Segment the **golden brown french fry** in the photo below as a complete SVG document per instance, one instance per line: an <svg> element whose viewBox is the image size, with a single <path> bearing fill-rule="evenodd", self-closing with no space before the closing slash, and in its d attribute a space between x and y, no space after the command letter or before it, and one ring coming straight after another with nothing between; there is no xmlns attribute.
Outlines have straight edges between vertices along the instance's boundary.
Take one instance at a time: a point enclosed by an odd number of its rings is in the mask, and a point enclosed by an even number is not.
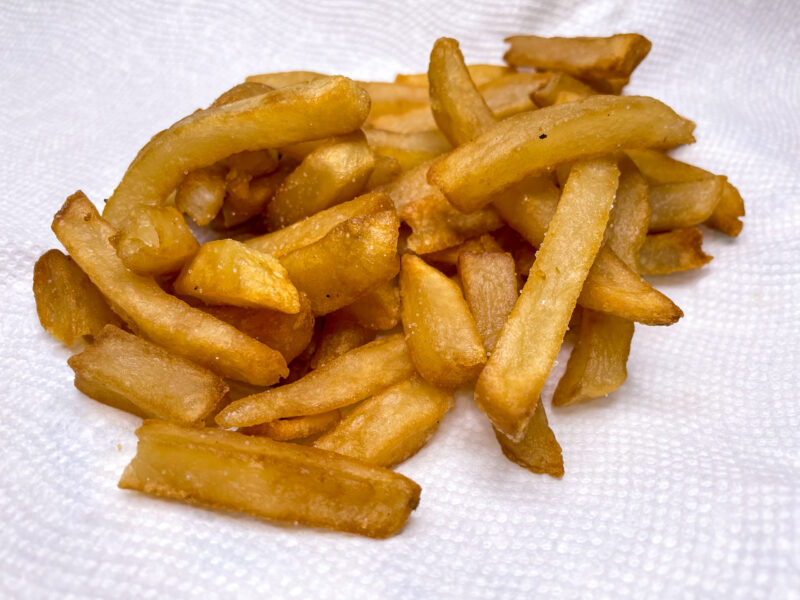
<svg viewBox="0 0 800 600"><path fill-rule="evenodd" d="M121 227L132 208L142 205L159 206L189 171L208 166L233 154L243 151L278 147L302 141L347 133L360 127L369 110L369 97L359 86L349 79L339 76L320 79L304 85L277 90L220 107L199 111L183 119L154 137L138 154L126 172L121 182L104 207L104 217L113 225Z"/></svg>
<svg viewBox="0 0 800 600"><path fill-rule="evenodd" d="M52 228L58 238L81 268L109 301L114 309L140 334L170 351L200 364L224 376L258 385L270 385L289 372L280 353L249 337L233 327L207 314L164 292L153 279L135 274L124 266L110 240L118 232L102 218L95 208L81 191L69 197L54 219Z"/></svg>
<svg viewBox="0 0 800 600"><path fill-rule="evenodd" d="M540 398L539 398L534 412L528 423L521 441L515 442L495 429L496 437L505 456L512 461L534 473L550 475L557 478L563 477L564 472L563 459L560 447L548 423L546 414Z"/></svg>
<svg viewBox="0 0 800 600"><path fill-rule="evenodd" d="M288 417L317 414L350 405L374 395L385 388L410 377L415 371L402 334L395 334L356 348L312 371L297 381L233 402L217 415L216 420L221 427L244 427Z"/></svg>
<svg viewBox="0 0 800 600"><path fill-rule="evenodd" d="M438 270L428 265L419 257L407 254L402 257L400 279L401 305L401 318L410 354L418 372L429 382L440 387L453 387L474 381L486 360L486 356L477 327L459 287Z"/></svg>
<svg viewBox="0 0 800 600"><path fill-rule="evenodd" d="M298 70L292 71L270 73L251 75L246 78L245 83L257 83L270 86L276 89L303 84L319 79L327 77L327 76L317 72Z"/></svg>
<svg viewBox="0 0 800 600"><path fill-rule="evenodd" d="M371 121L371 126L378 130L407 134L423 132L428 132L436 130L437 126L432 114L430 106L426 105L400 113L389 113L376 118Z"/></svg>
<svg viewBox="0 0 800 600"><path fill-rule="evenodd" d="M672 183L651 186L649 195L650 205L650 231L663 231L696 225L705 221L711 216L722 195L725 181L724 177L712 177L706 179L688 182Z"/></svg>
<svg viewBox="0 0 800 600"><path fill-rule="evenodd" d="M391 157L398 161L404 170L408 170L445 153L451 149L451 145L439 130L410 133L400 133L371 128L364 131L370 147L376 154Z"/></svg>
<svg viewBox="0 0 800 600"><path fill-rule="evenodd" d="M363 133L359 131L341 139L338 143L321 147L307 155L297 168L285 178L266 209L266 223L269 230L280 229L327 208L353 198L365 187L374 167L374 159Z"/></svg>
<svg viewBox="0 0 800 600"><path fill-rule="evenodd" d="M514 70L505 65L481 64L471 64L467 66L471 79L479 86L513 73ZM410 85L429 87L428 73L418 73L416 74L398 74L395 78L395 82Z"/></svg>
<svg viewBox="0 0 800 600"><path fill-rule="evenodd" d="M231 88L219 96L208 108L213 108L226 105L241 100L273 91L275 87L262 83L254 81L247 81Z"/></svg>
<svg viewBox="0 0 800 600"><path fill-rule="evenodd" d="M659 234L648 235L638 254L638 262L640 271L646 275L662 275L699 268L714 258L704 253L702 247L703 234L698 227L690 227Z"/></svg>
<svg viewBox="0 0 800 600"><path fill-rule="evenodd" d="M399 221L393 210L369 215L354 217L337 225L318 241L281 256L279 260L288 272L290 279L298 289L308 295L314 315L327 314L345 306L394 277L400 268L397 250Z"/></svg>
<svg viewBox="0 0 800 600"><path fill-rule="evenodd" d="M392 210L393 204L387 195L381 191L370 192L354 199L332 207L282 229L248 240L244 243L249 247L279 257L305 246L310 245L320 240L338 225L354 217L367 215Z"/></svg>
<svg viewBox="0 0 800 600"><path fill-rule="evenodd" d="M460 255L465 252L482 253L489 253L504 252L502 247L489 233L476 238L467 239L464 243L436 252L430 253L423 255L426 262L444 265L457 266Z"/></svg>
<svg viewBox="0 0 800 600"><path fill-rule="evenodd" d="M239 432L249 435L265 436L277 441L284 441L299 440L324 433L337 425L341 419L341 412L337 409L324 413L283 419L239 429Z"/></svg>
<svg viewBox="0 0 800 600"><path fill-rule="evenodd" d="M408 478L383 468L368 465L351 458L314 448L210 428L200 429L181 427L158 421L146 421L136 432L139 441L136 455L126 468L118 484L120 488L136 490L158 496L244 512L263 518L329 528L378 538L387 537L402 529L410 513L419 503L420 487Z"/></svg>
<svg viewBox="0 0 800 600"><path fill-rule="evenodd" d="M490 355L501 331L518 297L517 279L514 260L511 254L492 252L477 253L473 252L462 252L458 259L458 272L460 276L465 298L476 323L484 347Z"/></svg>
<svg viewBox="0 0 800 600"><path fill-rule="evenodd" d="M504 57L508 64L517 67L530 67L565 72L580 77L608 78L629 76L636 67L648 54L652 44L647 38L638 34L618 34L607 37L576 37L572 38L554 37L550 38L528 35L513 36L506 39L510 46Z"/></svg>
<svg viewBox="0 0 800 600"><path fill-rule="evenodd" d="M314 442L315 447L352 457L364 462L388 468L405 461L421 449L435 432L445 414L453 405L452 393L436 388L416 375L408 380L401 382L366 400L360 404L332 430L326 433Z"/></svg>
<svg viewBox="0 0 800 600"><path fill-rule="evenodd" d="M314 354L311 359L310 365L313 370L323 365L351 350L374 340L375 336L375 331L364 327L348 316L336 312L327 316Z"/></svg>
<svg viewBox="0 0 800 600"><path fill-rule="evenodd" d="M561 72L552 74L546 84L534 92L532 96L534 101L540 106L548 106L589 96L594 95L598 92L591 87L566 73Z"/></svg>
<svg viewBox="0 0 800 600"><path fill-rule="evenodd" d="M380 155L374 155L374 167L364 189L367 191L372 191L381 186L389 184L401 174L403 170L399 162L395 159L391 157Z"/></svg>
<svg viewBox="0 0 800 600"><path fill-rule="evenodd" d="M522 292L478 381L475 392L476 400L498 430L515 441L520 441L524 436L527 423L534 411L544 382L552 367L583 284L600 247L618 182L619 171L613 159L603 158L574 163L557 209Z"/></svg>
<svg viewBox="0 0 800 600"><path fill-rule="evenodd" d="M400 113L429 103L427 89L418 86L389 82L369 82L359 81L359 85L368 92L371 102L371 108L369 114L370 120L385 114L394 113Z"/></svg>
<svg viewBox="0 0 800 600"><path fill-rule="evenodd" d="M116 241L118 255L127 268L144 275L152 275L176 272L198 251L199 245L179 211L173 206L156 207L152 206L139 206L131 209L129 216L124 220L122 229Z"/></svg>
<svg viewBox="0 0 800 600"><path fill-rule="evenodd" d="M229 183L222 208L223 223L225 228L231 228L241 224L258 215L262 214L267 206L274 197L279 188L296 166L296 162L291 159L283 159L277 171L255 178L244 177L239 180L238 185L234 186Z"/></svg>
<svg viewBox="0 0 800 600"><path fill-rule="evenodd" d="M209 224L216 216L222 207L226 191L226 185L224 169L218 166L212 166L190 172L179 185L176 197L176 208L182 212L189 215L197 225L204 226Z"/></svg>
<svg viewBox="0 0 800 600"><path fill-rule="evenodd" d="M612 94L619 95L627 84L630 82L630 76L610 77L601 78L597 77L586 76L581 79L584 81L600 93L605 94Z"/></svg>
<svg viewBox="0 0 800 600"><path fill-rule="evenodd" d="M72 259L56 249L51 249L41 256L34 265L33 280L33 289L38 317L43 328L51 335L68 346L72 345L74 341L86 335L95 335L107 324L119 325L123 322L111 309L102 294L81 269Z"/></svg>
<svg viewBox="0 0 800 600"><path fill-rule="evenodd" d="M632 162L625 156L621 154L618 164L621 173L615 201L609 220L605 236L605 244L611 250L631 269L638 272L638 259L639 251L647 235L650 219L649 188L647 182Z"/></svg>
<svg viewBox="0 0 800 600"><path fill-rule="evenodd" d="M451 38L439 38L434 44L430 57L428 76L430 84L430 95L431 109L437 125L454 147L471 140L495 122L494 116L472 80L466 66L457 41Z"/></svg>
<svg viewBox="0 0 800 600"><path fill-rule="evenodd" d="M536 73L526 72L524 73L513 73L479 86L479 90L487 105L492 111L496 119L503 119L523 111L535 109L538 105L532 100L532 94L548 82L552 74L546 73Z"/></svg>
<svg viewBox="0 0 800 600"><path fill-rule="evenodd" d="M276 258L248 247L232 238L205 243L190 262L186 265L174 284L175 293L196 297L209 304L240 306L252 308L268 308L295 315L300 309L299 293L289 278L288 272Z"/></svg>
<svg viewBox="0 0 800 600"><path fill-rule="evenodd" d="M542 243L549 224L556 210L561 193L550 174L528 177L497 195L493 201L493 207L507 224L521 235L530 244L538 247Z"/></svg>
<svg viewBox="0 0 800 600"><path fill-rule="evenodd" d="M114 407L145 417L155 417L181 424L193 424L201 422L221 401L229 389L222 379L210 371L112 325L106 325L89 346L69 359L68 363L75 373L75 386L89 397Z"/></svg>
<svg viewBox="0 0 800 600"><path fill-rule="evenodd" d="M652 98L636 96L605 96L600 95L519 114L499 122L471 142L461 145L436 163L428 173L429 181L440 188L454 207L466 212L474 211L489 203L496 194L528 176L559 164L615 151L621 148L664 147L695 141L692 134L695 124L679 116L667 106ZM585 131L592 131L592 136L586 136Z"/></svg>
<svg viewBox="0 0 800 600"><path fill-rule="evenodd" d="M353 319L362 326L372 330L381 331L393 329L398 324L400 317L400 299L399 288L395 278L382 284L372 291L362 296L338 311L342 315Z"/></svg>

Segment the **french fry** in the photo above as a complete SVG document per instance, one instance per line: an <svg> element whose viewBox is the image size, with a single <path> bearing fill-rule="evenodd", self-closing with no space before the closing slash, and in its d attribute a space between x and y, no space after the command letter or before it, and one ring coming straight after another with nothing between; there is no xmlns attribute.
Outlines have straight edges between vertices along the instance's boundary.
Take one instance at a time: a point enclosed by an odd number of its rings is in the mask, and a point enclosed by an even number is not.
<svg viewBox="0 0 800 600"><path fill-rule="evenodd" d="M513 69L504 65L482 64L472 64L467 66L471 79L479 86L493 81L502 77L514 73ZM414 85L429 88L428 73L417 73L415 74L398 74L395 78L395 82L407 85Z"/></svg>
<svg viewBox="0 0 800 600"><path fill-rule="evenodd" d="M251 75L246 78L245 83L256 83L270 86L276 89L303 84L327 77L320 73L309 71L297 70L299 71L290 71Z"/></svg>
<svg viewBox="0 0 800 600"><path fill-rule="evenodd" d="M428 381L437 386L449 388L474 381L486 360L486 356L477 327L459 287L438 270L428 265L419 257L408 254L402 256L400 279L401 305L401 318L411 357L419 373Z"/></svg>
<svg viewBox="0 0 800 600"><path fill-rule="evenodd" d="M369 215L354 217L337 225L318 241L281 256L279 260L286 269L290 279L298 289L308 295L314 315L327 314L345 306L394 277L399 269L397 246L399 221L393 210Z"/></svg>
<svg viewBox="0 0 800 600"><path fill-rule="evenodd" d="M482 253L461 252L458 259L458 272L460 276L465 298L473 316L485 349L491 354L501 330L514 306L518 296L517 280L514 259L509 253L486 252Z"/></svg>
<svg viewBox="0 0 800 600"><path fill-rule="evenodd" d="M338 311L342 315L353 319L363 327L377 331L390 330L397 326L400 318L400 299L399 288L395 278L382 284L370 292L362 296Z"/></svg>
<svg viewBox="0 0 800 600"><path fill-rule="evenodd" d="M582 78L589 85L600 93L605 94L612 94L619 95L627 84L630 82L630 76L610 77L596 77L586 76Z"/></svg>
<svg viewBox="0 0 800 600"><path fill-rule="evenodd" d="M563 477L564 471L562 451L548 423L546 414L540 398L539 398L534 412L528 423L521 441L513 441L500 432L495 430L496 437L505 456L512 461L534 473L547 474L557 478Z"/></svg>
<svg viewBox="0 0 800 600"><path fill-rule="evenodd" d="M241 306L252 308L268 308L294 315L300 311L299 293L289 278L288 272L276 258L248 247L232 239L224 239L205 243L190 262L186 265L174 284L175 293L196 297L209 304Z"/></svg>
<svg viewBox="0 0 800 600"><path fill-rule="evenodd" d="M514 441L522 441L526 426L535 409L543 384L554 362L585 279L599 250L618 182L619 171L613 159L603 158L574 163L557 209L522 292L478 381L475 392L476 400L497 429Z"/></svg>
<svg viewBox="0 0 800 600"><path fill-rule="evenodd" d="M532 93L532 99L540 106L548 106L589 96L594 95L598 92L591 87L566 73L560 72L552 74L547 82L540 88Z"/></svg>
<svg viewBox="0 0 800 600"><path fill-rule="evenodd" d="M382 115L392 113L400 113L429 103L427 89L417 86L388 82L371 82L359 81L359 85L368 92L371 102L371 106L369 114L369 121Z"/></svg>
<svg viewBox="0 0 800 600"><path fill-rule="evenodd" d="M457 266L460 255L465 252L482 253L494 253L504 251L501 246L489 233L476 238L472 238L467 240L461 244L435 252L423 255L426 262L452 266Z"/></svg>
<svg viewBox="0 0 800 600"><path fill-rule="evenodd" d="M329 528L379 538L390 536L402 529L410 513L419 503L420 487L408 478L391 471L323 450L210 428L200 429L181 427L158 421L146 421L136 432L139 440L136 455L126 468L118 484L120 488L136 490L153 495L221 508L237 510L263 518Z"/></svg>
<svg viewBox="0 0 800 600"><path fill-rule="evenodd" d="M409 134L434 131L437 127L430 106L426 105L400 113L391 113L383 115L372 120L371 124L374 129L405 134Z"/></svg>
<svg viewBox="0 0 800 600"><path fill-rule="evenodd" d="M609 220L605 236L605 244L611 250L632 270L638 272L638 261L639 251L646 238L650 220L649 188L647 182L632 162L623 155L619 160L618 164L621 172L616 198Z"/></svg>
<svg viewBox="0 0 800 600"><path fill-rule="evenodd" d="M360 196L350 201L332 207L282 229L254 238L249 239L244 243L249 247L279 257L305 246L308 246L320 240L338 225L354 217L369 215L389 210L393 207L391 200L382 191L374 191Z"/></svg>
<svg viewBox="0 0 800 600"><path fill-rule="evenodd" d="M239 429L239 432L249 435L265 436L277 441L285 441L300 440L321 434L335 427L341 421L341 412L337 409L329 412L299 417L287 418Z"/></svg>
<svg viewBox="0 0 800 600"><path fill-rule="evenodd" d="M69 197L54 219L52 227L56 235L77 263L126 322L145 337L168 350L202 365L221 375L257 385L270 385L289 372L281 354L253 339L231 326L207 314L164 292L153 279L135 274L124 266L110 240L118 232L103 219L83 193L79 192Z"/></svg>
<svg viewBox="0 0 800 600"><path fill-rule="evenodd" d="M73 260L58 250L52 249L43 254L34 265L33 280L33 289L38 317L43 328L52 336L68 346L83 336L95 335L107 324L119 325L123 322L111 309L102 294Z"/></svg>
<svg viewBox="0 0 800 600"><path fill-rule="evenodd" d="M372 172L375 162L363 133L358 131L342 139L338 143L321 147L307 155L297 168L285 178L266 209L266 223L269 230L280 229L332 206L353 198L364 188Z"/></svg>
<svg viewBox="0 0 800 600"><path fill-rule="evenodd" d="M222 217L225 228L231 228L241 224L258 215L262 214L280 187L297 165L294 161L284 159L274 172L255 178L242 178L236 188L229 184L222 208Z"/></svg>
<svg viewBox="0 0 800 600"><path fill-rule="evenodd" d="M353 349L372 341L375 337L375 331L364 327L348 316L337 312L327 316L314 354L310 363L312 370L322 366L339 356Z"/></svg>
<svg viewBox="0 0 800 600"><path fill-rule="evenodd" d="M155 417L180 424L195 424L201 422L222 400L228 390L222 379L210 371L112 325L106 325L89 346L69 359L68 363L75 373L75 386L88 396L108 405L149 418Z"/></svg>
<svg viewBox="0 0 800 600"><path fill-rule="evenodd" d="M295 382L268 390L233 402L217 415L216 420L221 427L244 427L276 420L281 418L317 414L344 407L374 395L387 387L410 377L415 372L403 335L395 334L356 348L314 370Z"/></svg>
<svg viewBox="0 0 800 600"><path fill-rule="evenodd" d="M496 119L503 119L520 112L534 109L538 106L532 99L533 93L548 82L552 74L546 73L526 73L512 73L482 85L476 84L487 105L491 110Z"/></svg>
<svg viewBox="0 0 800 600"><path fill-rule="evenodd" d="M241 100L266 93L274 90L275 88L266 84L254 81L247 81L231 88L216 98L209 108L214 108L232 103Z"/></svg>
<svg viewBox="0 0 800 600"><path fill-rule="evenodd" d="M510 65L517 67L528 67L565 72L580 77L613 78L629 76L636 67L648 54L652 44L647 38L638 34L618 34L608 37L583 37L565 38L557 37L547 38L529 35L512 36L506 39L510 46L503 59Z"/></svg>
<svg viewBox="0 0 800 600"><path fill-rule="evenodd" d="M224 169L218 166L213 166L192 171L183 179L178 188L176 198L176 208L182 212L189 215L197 225L204 226L209 224L216 216L222 207L226 191L226 185Z"/></svg>
<svg viewBox="0 0 800 600"><path fill-rule="evenodd" d="M374 167L370 176L365 186L365 191L372 191L381 186L389 184L401 174L403 170L399 162L395 159L391 157L380 155L374 156Z"/></svg>
<svg viewBox="0 0 800 600"><path fill-rule="evenodd" d="M126 267L142 275L153 275L177 272L197 251L199 245L179 211L173 206L156 207L152 206L137 206L132 209L116 241L118 255Z"/></svg>
<svg viewBox="0 0 800 600"><path fill-rule="evenodd" d="M115 226L122 226L132 208L143 205L159 206L183 178L186 172L210 165L233 154L247 150L278 147L307 140L347 133L360 127L369 110L369 97L350 79L338 76L316 80L303 86L285 88L216 108L196 112L158 134L139 152L105 206L104 218Z"/></svg>
<svg viewBox="0 0 800 600"><path fill-rule="evenodd" d="M667 106L652 98L636 96L602 96L598 95L519 114L499 122L471 142L461 145L435 164L428 173L429 181L440 188L451 203L464 212L474 211L488 204L496 194L528 176L559 164L616 151L621 148L666 147L694 141L692 134L695 124L679 116Z"/></svg>
<svg viewBox="0 0 800 600"><path fill-rule="evenodd" d="M651 186L649 198L650 202L650 231L663 231L696 225L706 221L712 214L722 195L725 181L724 177L712 177L707 179L688 182L673 183Z"/></svg>
<svg viewBox="0 0 800 600"><path fill-rule="evenodd" d="M713 257L704 253L702 247L703 234L698 227L690 227L659 234L648 235L638 254L638 262L640 271L646 275L661 275L690 270L699 268L711 261Z"/></svg>
<svg viewBox="0 0 800 600"><path fill-rule="evenodd" d="M430 385L417 375L408 380L401 382L362 402L332 430L327 432L314 442L315 447L352 457L366 463L389 468L403 462L418 452L435 432L445 414L453 405L452 394Z"/></svg>
<svg viewBox="0 0 800 600"><path fill-rule="evenodd" d="M443 154L451 149L451 145L443 135L437 130L412 133L400 133L372 128L364 130L370 147L377 154L396 159L404 170L408 170Z"/></svg>

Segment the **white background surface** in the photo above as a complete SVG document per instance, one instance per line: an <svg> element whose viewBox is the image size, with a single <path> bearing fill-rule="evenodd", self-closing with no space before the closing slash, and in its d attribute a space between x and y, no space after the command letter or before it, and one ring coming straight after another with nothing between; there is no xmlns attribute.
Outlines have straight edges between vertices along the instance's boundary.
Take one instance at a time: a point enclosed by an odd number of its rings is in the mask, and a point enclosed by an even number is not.
<svg viewBox="0 0 800 600"><path fill-rule="evenodd" d="M207 0L165 6L155 1L126 4L4 1L0 6L0 203L0 276L4 299L0 324L0 597L130 597L499 598L638 598L645 597L800 598L800 412L798 406L800 314L800 181L798 177L800 10L795 2L539 2L361 2L341 0L223 3ZM716 258L700 272L656 280L687 314L673 328L636 328L626 386L611 397L584 406L550 411L551 423L563 447L567 474L562 481L531 474L503 459L488 425L468 398L460 398L432 443L399 469L423 486L422 503L401 535L386 541L291 527L161 501L116 489L117 478L134 451L136 419L92 402L73 389L67 351L38 327L30 286L33 261L56 243L48 224L66 196L80 187L97 203L112 191L130 160L147 138L254 72L306 68L363 78L390 79L397 71L425 71L431 44L440 34L457 37L469 62L500 60L504 36L516 33L603 35L626 31L644 32L654 44L627 91L657 96L698 123L697 143L679 156L731 177L746 199L748 214L743 234L735 241L707 231L707 251Z"/></svg>

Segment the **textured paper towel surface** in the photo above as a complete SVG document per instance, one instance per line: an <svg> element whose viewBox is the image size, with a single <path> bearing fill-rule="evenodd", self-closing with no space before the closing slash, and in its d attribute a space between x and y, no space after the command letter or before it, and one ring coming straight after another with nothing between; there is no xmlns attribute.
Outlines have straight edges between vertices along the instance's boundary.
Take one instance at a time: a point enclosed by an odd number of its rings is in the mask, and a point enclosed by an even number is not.
<svg viewBox="0 0 800 600"><path fill-rule="evenodd" d="M201 0L163 7L160 1L120 4L4 1L0 7L0 178L3 184L0 247L0 276L3 285L0 405L0 597L181 597L418 598L793 598L800 589L800 379L800 180L797 173L800 128L799 5L793 2L552 2L532 1L360 2L345 0L223 3ZM730 177L748 202L745 232L735 241L707 231L707 251L716 258L703 271L656 280L687 314L672 328L637 327L624 389L591 405L550 411L552 425L563 447L567 473L562 481L533 475L502 458L489 427L469 398L460 398L430 445L398 469L423 485L422 503L401 535L386 541L291 527L162 501L116 489L116 481L134 451L137 419L92 402L73 390L66 350L39 329L30 288L33 261L56 242L48 227L65 196L80 188L98 203L111 192L138 148L153 134L254 72L303 68L373 79L424 70L431 45L440 34L459 38L468 61L498 61L509 33L604 35L621 31L641 31L653 41L653 51L634 76L629 92L655 95L698 123L697 143L680 156Z"/></svg>

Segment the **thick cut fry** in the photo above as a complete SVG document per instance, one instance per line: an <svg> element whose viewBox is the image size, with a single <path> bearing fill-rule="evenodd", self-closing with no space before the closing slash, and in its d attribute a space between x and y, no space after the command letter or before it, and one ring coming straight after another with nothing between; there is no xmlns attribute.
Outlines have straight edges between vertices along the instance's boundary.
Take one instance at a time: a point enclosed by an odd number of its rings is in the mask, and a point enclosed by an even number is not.
<svg viewBox="0 0 800 600"><path fill-rule="evenodd" d="M302 247L280 257L280 262L287 270L291 280L299 290L308 295L314 315L327 314L345 306L394 277L400 269L397 248L399 221L393 210L370 215L355 217L336 226L321 239L310 245Z"/></svg>
<svg viewBox="0 0 800 600"><path fill-rule="evenodd" d="M33 282L33 289L38 317L43 328L51 335L68 346L83 336L96 334L107 324L119 325L123 322L111 309L102 294L73 260L58 250L52 249L41 256L34 265Z"/></svg>
<svg viewBox="0 0 800 600"><path fill-rule="evenodd" d="M338 143L322 147L310 153L292 173L287 176L266 209L266 222L268 229L274 230L282 228L346 200L350 200L364 188L373 170L374 160L363 133L359 131L348 136Z"/></svg>
<svg viewBox="0 0 800 600"><path fill-rule="evenodd" d="M494 115L477 89L471 78L456 40L449 38L439 38L434 44L430 57L428 76L430 84L430 99L433 116L439 128L454 146L467 142L483 131L495 121Z"/></svg>
<svg viewBox="0 0 800 600"><path fill-rule="evenodd" d="M106 404L145 417L155 417L181 424L193 424L202 421L221 401L229 389L220 377L210 371L123 330L108 324L87 348L69 359L68 363L75 373L75 386L88 396Z"/></svg>
<svg viewBox="0 0 800 600"><path fill-rule="evenodd" d="M481 253L502 252L503 248L491 235L487 234L479 237L470 239L461 244L436 252L425 254L424 258L426 262L444 265L457 266L460 255L465 252Z"/></svg>
<svg viewBox="0 0 800 600"><path fill-rule="evenodd" d="M283 441L300 440L329 431L341 421L341 412L337 409L326 413L282 419L249 427L238 429L242 434L264 436L277 441Z"/></svg>
<svg viewBox="0 0 800 600"><path fill-rule="evenodd" d="M146 421L136 432L139 439L136 456L126 468L119 482L119 488L136 490L150 494L220 508L238 510L263 518L329 528L378 538L389 537L400 530L419 501L420 487L408 478L391 471L323 450L215 429L197 429L181 427L158 421Z"/></svg>
<svg viewBox="0 0 800 600"><path fill-rule="evenodd" d="M325 75L316 72L299 70L297 71L290 71L251 75L246 78L245 83L258 83L272 87L276 89L303 84L326 77Z"/></svg>
<svg viewBox="0 0 800 600"><path fill-rule="evenodd" d="M190 172L179 185L176 198L176 208L182 212L189 215L197 225L204 226L209 224L216 216L222 207L226 191L226 185L224 169L217 167L209 167Z"/></svg>
<svg viewBox="0 0 800 600"><path fill-rule="evenodd" d="M618 183L619 171L613 160L606 158L579 162L573 165L563 194L523 290L477 383L475 395L478 403L498 430L515 441L520 441L524 436L527 423L534 411L544 382L552 367L583 284L600 246Z"/></svg>
<svg viewBox="0 0 800 600"><path fill-rule="evenodd" d="M545 85L532 93L533 100L540 106L549 106L597 94L595 89L565 73L560 73L553 73Z"/></svg>
<svg viewBox="0 0 800 600"><path fill-rule="evenodd" d="M496 119L503 119L523 111L534 109L538 106L532 99L532 94L548 82L552 74L546 73L527 73L513 73L478 87L480 92Z"/></svg>
<svg viewBox="0 0 800 600"><path fill-rule="evenodd" d="M634 326L632 322L615 316L584 309L578 335L578 340L572 351L564 374L560 380L553 396L553 405L563 406L586 401L606 395L620 387L628 376L626 366Z"/></svg>
<svg viewBox="0 0 800 600"><path fill-rule="evenodd" d="M496 437L505 456L513 462L537 474L548 474L557 478L563 477L564 472L563 459L561 449L548 423L546 414L540 398L532 417L529 421L522 439L518 442L514 442L500 432L495 430Z"/></svg>
<svg viewBox="0 0 800 600"><path fill-rule="evenodd" d="M690 270L699 268L711 261L713 257L704 253L702 247L703 234L698 227L690 227L659 234L648 235L638 254L638 263L641 273L648 275L661 275Z"/></svg>
<svg viewBox="0 0 800 600"><path fill-rule="evenodd" d="M605 94L611 94L620 95L623 89L630 81L630 76L612 77L603 78L597 77L586 76L581 79L600 93Z"/></svg>
<svg viewBox="0 0 800 600"><path fill-rule="evenodd" d="M338 225L354 217L374 214L392 209L392 203L386 194L380 191L375 191L358 197L352 200L330 208L282 229L248 240L244 243L249 247L279 257L305 246L310 245L320 240Z"/></svg>
<svg viewBox="0 0 800 600"><path fill-rule="evenodd" d="M401 305L401 318L411 357L419 373L432 384L443 387L453 387L474 381L486 360L486 356L477 327L459 287L438 270L426 264L421 258L406 253L402 258L402 267L400 277Z"/></svg>
<svg viewBox="0 0 800 600"><path fill-rule="evenodd" d="M490 355L501 331L518 297L517 281L513 256L507 253L484 253L462 252L458 259L458 272L460 276L465 298L476 323L484 347Z"/></svg>
<svg viewBox="0 0 800 600"><path fill-rule="evenodd" d="M79 265L122 317L142 335L170 351L207 367L221 375L257 385L270 385L289 372L280 353L264 345L229 325L164 292L152 278L140 276L125 268L110 240L117 231L100 217L96 209L82 192L69 197L54 219L52 228L58 238Z"/></svg>
<svg viewBox="0 0 800 600"><path fill-rule="evenodd" d="M351 350L372 341L375 337L375 331L365 328L349 317L338 312L327 316L314 354L310 363L312 370L320 367Z"/></svg>
<svg viewBox="0 0 800 600"><path fill-rule="evenodd" d="M288 272L278 260L270 255L250 248L232 239L223 239L204 244L192 260L187 264L174 284L175 293L196 297L209 304L228 305L255 308L268 308L295 315L300 309L299 293L289 278Z"/></svg>
<svg viewBox="0 0 800 600"><path fill-rule="evenodd" d="M398 161L404 170L408 170L439 156L453 148L439 130L411 133L400 133L378 129L366 129L365 133L370 147L376 154L390 157Z"/></svg>
<svg viewBox="0 0 800 600"><path fill-rule="evenodd" d="M360 127L369 110L369 97L352 80L337 76L314 81L305 85L287 88L242 100L220 107L196 112L158 134L139 152L105 207L104 216L112 225L121 226L132 208L143 205L159 206L183 178L186 172L208 166L237 152L277 147L302 141L347 133Z"/></svg>
<svg viewBox="0 0 800 600"><path fill-rule="evenodd" d="M139 206L133 208L123 224L123 228L117 239L117 252L126 267L140 274L152 275L176 272L198 251L199 245L179 211L173 206L160 207L146 206Z"/></svg>
<svg viewBox="0 0 800 600"><path fill-rule="evenodd" d="M529 177L502 192L495 197L493 203L494 208L509 226L523 236L527 242L534 246L541 245L550 222L556 210L561 193L550 174Z"/></svg>
<svg viewBox="0 0 800 600"><path fill-rule="evenodd" d="M282 160L278 169L266 175L254 178L242 178L237 186L228 186L222 209L223 225L227 228L231 228L243 223L252 218L263 213L266 207L274 197L279 188L296 166L296 162L292 159Z"/></svg>
<svg viewBox="0 0 800 600"><path fill-rule="evenodd" d="M365 191L371 191L381 186L389 184L401 174L403 170L399 162L395 159L391 157L380 155L374 156L374 167L365 187Z"/></svg>
<svg viewBox="0 0 800 600"><path fill-rule="evenodd" d="M394 384L410 377L415 372L403 335L395 334L356 348L318 368L297 381L244 398L231 404L217 415L216 420L221 427L244 427L288 417L317 414L350 405L369 397Z"/></svg>
<svg viewBox="0 0 800 600"><path fill-rule="evenodd" d="M611 250L633 271L638 271L638 257L639 251L647 235L650 219L649 188L646 181L632 162L622 154L619 161L620 178L614 205L609 220L605 236L606 246Z"/></svg>
<svg viewBox="0 0 800 600"><path fill-rule="evenodd" d="M389 468L405 461L421 449L435 432L444 415L453 405L452 394L436 388L415 375L407 381L402 382L361 403L333 429L314 442L315 447L352 457L367 463Z"/></svg>
<svg viewBox="0 0 800 600"><path fill-rule="evenodd" d="M721 197L725 181L724 177L713 177L706 179L689 182L673 183L651 186L649 198L651 209L649 231L663 231L696 225L703 222L711 216Z"/></svg>
<svg viewBox="0 0 800 600"><path fill-rule="evenodd" d="M648 39L638 34L618 34L608 37L580 37L568 38L554 37L550 38L528 35L512 36L505 40L511 46L504 56L505 61L510 65L517 67L531 67L566 72L579 77L588 77L603 78L629 76L638 65L647 55L652 45Z"/></svg>
<svg viewBox="0 0 800 600"><path fill-rule="evenodd" d="M231 88L216 98L209 108L214 108L226 105L241 100L266 93L274 90L275 88L266 84L253 81L247 81Z"/></svg>
<svg viewBox="0 0 800 600"><path fill-rule="evenodd" d="M395 278L382 284L372 291L360 297L350 304L340 309L339 313L353 319L363 327L377 331L391 330L398 324L400 316L400 299L399 288Z"/></svg>
<svg viewBox="0 0 800 600"><path fill-rule="evenodd" d="M480 64L472 64L467 66L471 79L479 86L513 73L514 70L504 65ZM398 74L395 78L395 82L410 85L429 87L428 73L417 73L415 74Z"/></svg>
<svg viewBox="0 0 800 600"><path fill-rule="evenodd" d="M435 131L437 127L436 122L433 117L430 106L427 105L401 113L391 113L383 115L374 119L371 124L375 129L406 134Z"/></svg>
<svg viewBox="0 0 800 600"><path fill-rule="evenodd" d="M400 113L429 103L427 89L417 86L388 82L368 82L360 81L359 85L368 92L371 102L369 116L370 120L385 114L394 113Z"/></svg>
<svg viewBox="0 0 800 600"><path fill-rule="evenodd" d="M664 147L695 141L692 134L695 124L679 116L667 106L652 98L636 96L592 96L587 98L516 115L499 122L477 138L457 148L434 165L428 173L429 181L440 188L455 207L466 212L477 210L491 201L494 195L529 175L566 162L616 151L621 148Z"/></svg>

